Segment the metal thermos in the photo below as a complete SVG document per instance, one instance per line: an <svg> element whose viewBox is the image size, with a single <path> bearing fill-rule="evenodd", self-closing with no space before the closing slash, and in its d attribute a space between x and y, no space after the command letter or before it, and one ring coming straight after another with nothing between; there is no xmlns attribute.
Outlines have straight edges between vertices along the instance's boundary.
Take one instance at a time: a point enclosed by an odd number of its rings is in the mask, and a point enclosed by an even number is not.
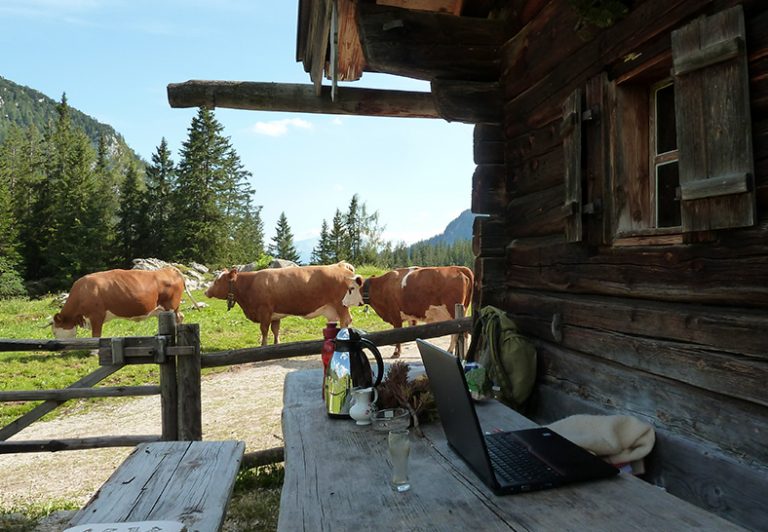
<svg viewBox="0 0 768 532"><path fill-rule="evenodd" d="M330 417L344 417L349 418L349 412L352 388L361 387L365 388L379 385L382 379L384 371L384 364L380 353L374 344L369 340L361 336L359 331L351 328L341 328L334 341L335 349L331 357L325 377L324 387L325 401L327 413ZM371 365L363 349L369 349L377 361L377 371L375 379Z"/></svg>

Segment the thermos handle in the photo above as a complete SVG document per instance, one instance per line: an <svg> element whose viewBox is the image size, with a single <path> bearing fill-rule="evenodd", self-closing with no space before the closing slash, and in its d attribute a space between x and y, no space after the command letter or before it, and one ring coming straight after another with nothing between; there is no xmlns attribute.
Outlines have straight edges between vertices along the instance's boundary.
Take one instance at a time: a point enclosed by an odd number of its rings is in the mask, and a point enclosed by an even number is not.
<svg viewBox="0 0 768 532"><path fill-rule="evenodd" d="M372 353L373 353L378 365L378 370L376 379L373 386L378 386L381 382L383 377L384 371L384 365L382 357L380 353L375 344L366 338L362 337L360 340L363 345L367 346Z"/></svg>

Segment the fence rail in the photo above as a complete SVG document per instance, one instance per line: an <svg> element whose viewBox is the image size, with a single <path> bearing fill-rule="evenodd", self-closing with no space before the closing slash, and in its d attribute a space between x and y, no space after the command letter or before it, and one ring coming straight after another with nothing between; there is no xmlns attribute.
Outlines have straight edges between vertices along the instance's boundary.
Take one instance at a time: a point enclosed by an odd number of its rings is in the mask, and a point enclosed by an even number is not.
<svg viewBox="0 0 768 532"><path fill-rule="evenodd" d="M161 312L158 317L158 335L149 337L101 338L57 340L24 340L0 339L0 352L17 351L58 351L98 349L99 368L66 389L0 392L0 402L41 400L46 401L0 429L0 454L9 453L71 450L136 445L140 443L162 440L202 440L201 369L319 354L323 340L290 343L201 354L199 324L176 325L174 312ZM97 437L7 442L8 439L68 400L78 398L143 396L160 394L161 400L161 435L101 436ZM369 333L365 336L377 346L394 344L455 334L471 331L471 318L463 317L463 308L457 308L457 319L425 325ZM158 364L160 374L159 385L102 387L92 387L128 364ZM256 463L282 456L282 449L276 448L252 453L251 460Z"/></svg>

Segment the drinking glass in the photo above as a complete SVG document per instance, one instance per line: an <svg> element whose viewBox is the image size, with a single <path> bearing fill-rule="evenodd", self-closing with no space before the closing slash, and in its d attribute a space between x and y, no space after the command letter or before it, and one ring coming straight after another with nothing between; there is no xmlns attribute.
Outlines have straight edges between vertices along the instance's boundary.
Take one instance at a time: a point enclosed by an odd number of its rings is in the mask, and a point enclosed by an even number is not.
<svg viewBox="0 0 768 532"><path fill-rule="evenodd" d="M392 473L391 484L394 490L398 492L403 492L408 491L411 487L408 476L408 464L410 449L409 429L390 430L388 434L388 447L389 455L392 465Z"/></svg>

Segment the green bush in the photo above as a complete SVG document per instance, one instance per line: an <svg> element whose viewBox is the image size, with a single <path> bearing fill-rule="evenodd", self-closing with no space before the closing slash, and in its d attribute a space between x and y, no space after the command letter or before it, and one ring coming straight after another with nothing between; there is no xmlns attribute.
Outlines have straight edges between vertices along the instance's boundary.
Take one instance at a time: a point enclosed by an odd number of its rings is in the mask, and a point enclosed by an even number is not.
<svg viewBox="0 0 768 532"><path fill-rule="evenodd" d="M7 299L17 297L25 297L27 294L22 277L9 262L6 258L0 256L0 299Z"/></svg>

